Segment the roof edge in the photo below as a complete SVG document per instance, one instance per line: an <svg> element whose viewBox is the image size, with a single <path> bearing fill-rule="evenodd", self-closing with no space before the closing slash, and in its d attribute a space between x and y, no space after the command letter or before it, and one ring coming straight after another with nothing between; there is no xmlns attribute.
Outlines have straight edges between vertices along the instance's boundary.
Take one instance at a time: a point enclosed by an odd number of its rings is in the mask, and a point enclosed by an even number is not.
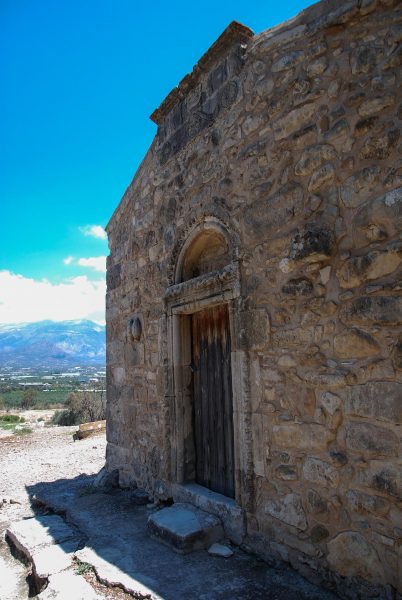
<svg viewBox="0 0 402 600"><path fill-rule="evenodd" d="M254 32L246 26L236 21L232 21L229 25L217 39L202 56L193 68L192 72L186 75L180 82L167 96L157 109L151 114L150 119L159 126L175 104L186 96L197 84L201 76L228 48L237 43L239 44L244 43L254 36Z"/></svg>
<svg viewBox="0 0 402 600"><path fill-rule="evenodd" d="M116 220L118 220L121 214L125 209L130 199L130 195L142 172L146 165L152 154L155 143L155 138L154 138L147 150L143 158L139 164L130 183L127 187L120 201L113 212L107 223L105 227L106 232L109 234L113 227Z"/></svg>

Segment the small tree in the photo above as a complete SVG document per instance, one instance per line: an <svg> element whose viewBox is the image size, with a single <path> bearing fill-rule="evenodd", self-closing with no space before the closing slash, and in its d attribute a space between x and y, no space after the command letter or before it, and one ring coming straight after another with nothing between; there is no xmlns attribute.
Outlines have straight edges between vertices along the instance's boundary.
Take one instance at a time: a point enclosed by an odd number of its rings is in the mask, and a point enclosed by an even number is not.
<svg viewBox="0 0 402 600"><path fill-rule="evenodd" d="M22 395L21 404L21 408L26 409L28 409L34 406L37 394L37 390L30 388L25 387Z"/></svg>
<svg viewBox="0 0 402 600"><path fill-rule="evenodd" d="M67 409L54 414L53 423L60 425L74 425L87 422L91 422L105 419L106 401L102 390L83 390L70 393L66 402Z"/></svg>

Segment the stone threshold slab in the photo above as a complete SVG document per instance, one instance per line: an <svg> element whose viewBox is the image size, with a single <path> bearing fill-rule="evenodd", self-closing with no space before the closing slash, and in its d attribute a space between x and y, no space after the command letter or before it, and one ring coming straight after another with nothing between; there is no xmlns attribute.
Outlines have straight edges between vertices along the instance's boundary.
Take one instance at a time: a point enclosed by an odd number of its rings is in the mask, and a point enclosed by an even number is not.
<svg viewBox="0 0 402 600"><path fill-rule="evenodd" d="M175 503L184 503L193 505L206 512L216 516L221 520L226 537L237 545L241 545L244 539L246 533L245 524L245 511L232 499L210 490L195 483L189 483L185 484L174 484L172 487L172 494Z"/></svg>
<svg viewBox="0 0 402 600"><path fill-rule="evenodd" d="M192 505L184 503L177 503L170 507L164 508L152 514L148 519L147 527L152 536L157 539L168 545L177 552L185 554L198 550L206 549L210 546L224 537L223 527L219 518Z"/></svg>

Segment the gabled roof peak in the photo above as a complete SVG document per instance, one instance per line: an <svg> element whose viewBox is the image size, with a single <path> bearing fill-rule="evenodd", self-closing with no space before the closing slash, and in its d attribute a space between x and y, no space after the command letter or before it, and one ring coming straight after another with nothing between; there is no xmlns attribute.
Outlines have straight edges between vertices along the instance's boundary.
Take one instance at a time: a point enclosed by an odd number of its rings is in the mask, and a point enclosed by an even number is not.
<svg viewBox="0 0 402 600"><path fill-rule="evenodd" d="M232 21L229 25L201 58L194 67L191 73L187 74L181 81L168 95L158 108L154 111L150 117L152 121L159 125L174 106L188 94L197 84L202 74L209 70L218 60L224 54L235 44L239 45L247 42L254 34L252 30L244 25L236 21Z"/></svg>

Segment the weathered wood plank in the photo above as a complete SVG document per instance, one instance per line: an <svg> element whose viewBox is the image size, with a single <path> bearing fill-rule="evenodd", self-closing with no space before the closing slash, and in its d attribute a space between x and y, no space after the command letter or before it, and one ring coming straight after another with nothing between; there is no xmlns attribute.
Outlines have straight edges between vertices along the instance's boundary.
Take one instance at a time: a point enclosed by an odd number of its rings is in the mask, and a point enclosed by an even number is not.
<svg viewBox="0 0 402 600"><path fill-rule="evenodd" d="M192 317L193 366L194 370L193 384L194 388L193 396L194 402L194 431L196 458L196 479L198 483L230 497L234 497L233 411L232 402L231 367L230 357L231 349L228 311L227 306L220 306L195 313Z"/></svg>

